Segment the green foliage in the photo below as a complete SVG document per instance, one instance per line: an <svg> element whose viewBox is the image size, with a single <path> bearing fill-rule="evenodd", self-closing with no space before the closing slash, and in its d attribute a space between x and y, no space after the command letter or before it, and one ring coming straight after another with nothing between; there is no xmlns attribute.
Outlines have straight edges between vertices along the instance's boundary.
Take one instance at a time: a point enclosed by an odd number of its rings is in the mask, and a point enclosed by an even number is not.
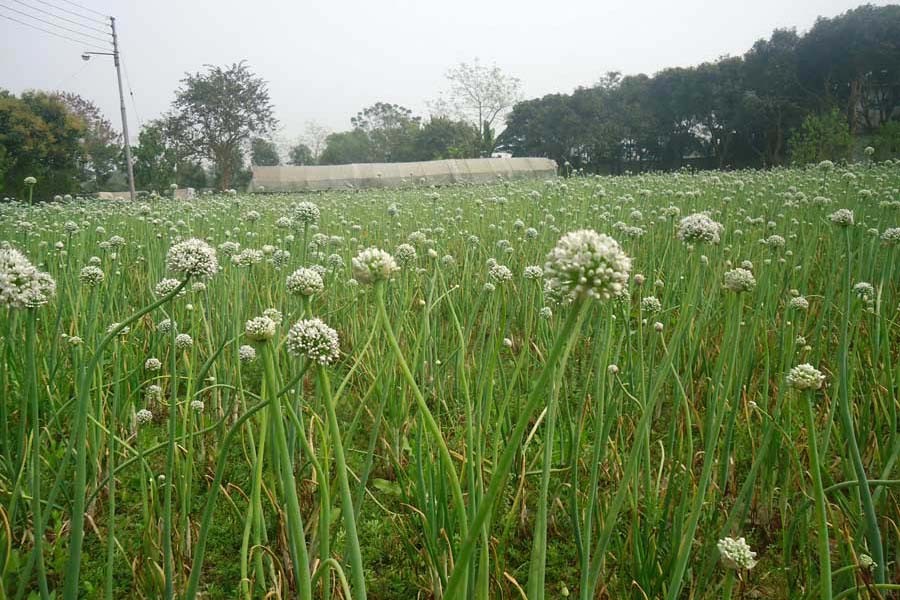
<svg viewBox="0 0 900 600"><path fill-rule="evenodd" d="M841 161L849 158L853 147L853 140L845 119L837 110L833 110L821 115L810 115L805 118L801 127L790 139L790 146L792 162L797 165L802 165L819 162L824 160Z"/></svg>
<svg viewBox="0 0 900 600"><path fill-rule="evenodd" d="M325 141L325 149L319 159L319 164L340 164L374 162L424 161L451 158L468 158L478 156L480 144L479 132L465 121L457 121L444 117L433 117L423 125L420 118L404 107L383 103L377 103L361 112L350 121L355 125L352 131L329 134Z"/></svg>
<svg viewBox="0 0 900 600"><path fill-rule="evenodd" d="M298 166L311 165L315 164L315 158L311 149L305 143L298 143L291 148L289 152L289 164Z"/></svg>
<svg viewBox="0 0 900 600"><path fill-rule="evenodd" d="M225 190L232 189L245 189L252 178L252 171L245 166L246 162L245 157L240 148L234 148L230 156L219 160L213 163L208 173L208 181L217 189Z"/></svg>
<svg viewBox="0 0 900 600"><path fill-rule="evenodd" d="M707 167L772 167L787 163L788 135L800 127L806 116L825 112L834 106L845 107L841 114L851 134L872 134L887 121L900 100L900 6L865 6L833 18L821 18L802 38L792 29L776 29L768 39L758 40L743 56L727 57L693 67L664 69L653 76L609 74L592 87L515 104L497 144L517 155L544 156L591 171L621 172L627 170L675 169L685 166Z"/></svg>
<svg viewBox="0 0 900 600"><path fill-rule="evenodd" d="M362 131L354 129L353 131L333 133L326 138L325 147L319 159L319 164L325 165L375 162L373 151L368 136Z"/></svg>
<svg viewBox="0 0 900 600"><path fill-rule="evenodd" d="M33 191L35 199L41 198L48 199L54 195L77 192L79 168L84 156L81 140L85 133L85 122L72 112L58 96L36 91L25 92L18 98L4 90L0 90L0 190L5 195L24 197L24 179L30 176L38 179Z"/></svg>
<svg viewBox="0 0 900 600"><path fill-rule="evenodd" d="M170 184L175 183L175 167L177 163L177 157L174 147L170 144L165 131L165 123L161 121L151 121L144 126L138 135L139 144L131 150L134 162L133 168L136 187L140 189L163 192Z"/></svg>
<svg viewBox="0 0 900 600"><path fill-rule="evenodd" d="M469 158L478 156L478 132L469 123L438 117L432 117L416 134L414 143L415 155L415 160L431 160L453 158Z"/></svg>
<svg viewBox="0 0 900 600"><path fill-rule="evenodd" d="M415 138L419 130L421 118L413 115L411 110L396 104L379 102L360 111L351 121L354 130L363 133L368 141L369 151L375 162L401 162L415 159L414 148Z"/></svg>
<svg viewBox="0 0 900 600"><path fill-rule="evenodd" d="M243 61L225 68L208 66L205 72L186 75L177 91L173 106L171 134L176 138L180 151L198 159L206 159L215 163L216 185L225 190L240 184L232 180L243 166L242 146L255 136L264 136L273 131L277 123L265 81L252 73Z"/></svg>
<svg viewBox="0 0 900 600"><path fill-rule="evenodd" d="M76 523L84 524L83 552L69 597L164 598L166 562L174 596L188 599L187 580L193 576L201 598L360 598L343 594L328 564L352 574L346 487L350 487L369 599L439 598L513 600L525 588L530 599L573 598L813 598L824 582L833 582L834 596L876 595L879 570L865 568L863 551L890 571L900 543L893 517L898 513L896 389L897 226L896 165L864 163L813 169L665 174L499 182L493 185L200 197L190 202L158 197L141 206L93 200L49 206L0 203L0 235L56 280L56 296L42 309L9 310L0 321L0 439L0 584L7 598L36 596L42 574L53 597L60 599ZM591 227L605 230L631 259L631 279L619 297L582 303L551 302L535 272L564 233ZM221 267L209 280L192 280L171 300L155 294L157 283L176 274L166 263L174 235L209 240ZM316 315L339 335L340 359L315 375L286 342L294 323ZM377 245L398 257L404 243L402 267L372 291L352 268L359 246ZM275 306L282 314L271 341L248 363L244 323ZM744 536L760 561L749 572L731 573L717 551L718 539ZM720 223L718 244L681 235L680 219L703 211ZM310 297L289 294L288 279L296 268L317 265L325 288ZM787 373L805 362L826 374L826 388L803 391L789 387ZM311 595L300 594L291 536L309 549L303 572L317 576ZM756 286L739 294L724 287L725 274L739 264L753 274ZM157 325L170 318L193 343L179 349ZM80 266L95 263L106 276L93 288L79 278ZM859 472L868 473L874 520L864 515ZM316 213L316 227L284 228L283 217ZM285 499L296 491L303 527L291 527ZM856 224L841 228L829 218L839 208L853 210ZM164 551L164 522L171 522L171 562ZM106 334L116 321L131 326L126 336ZM497 276L490 260L510 269L511 279ZM205 560L197 560L200 534L205 531ZM852 450L855 440L889 440ZM251 251L232 261L229 245ZM728 580L740 575L732 597L725 593ZM153 419L137 423L140 409L150 410ZM40 532L35 507L48 519ZM72 518L80 502L87 520ZM537 531L547 534L536 554Z"/></svg>
<svg viewBox="0 0 900 600"><path fill-rule="evenodd" d="M875 150L875 159L882 160L897 158L900 154L900 121L895 120L886 123L879 129L874 138L873 142L873 146Z"/></svg>
<svg viewBox="0 0 900 600"><path fill-rule="evenodd" d="M92 101L70 92L57 94L61 100L84 124L84 134L82 141L83 156L79 162L79 177L83 191L95 191L109 189L107 185L122 159L121 135L114 129L112 124Z"/></svg>
<svg viewBox="0 0 900 600"><path fill-rule="evenodd" d="M280 159L276 145L272 141L261 138L253 138L251 141L251 165L266 166L276 166L280 164Z"/></svg>
<svg viewBox="0 0 900 600"><path fill-rule="evenodd" d="M132 149L136 187L143 190L165 193L173 182L181 187L203 188L208 186L208 176L202 165L179 151L175 137L171 133L172 121L164 118L147 123L139 134L139 144Z"/></svg>

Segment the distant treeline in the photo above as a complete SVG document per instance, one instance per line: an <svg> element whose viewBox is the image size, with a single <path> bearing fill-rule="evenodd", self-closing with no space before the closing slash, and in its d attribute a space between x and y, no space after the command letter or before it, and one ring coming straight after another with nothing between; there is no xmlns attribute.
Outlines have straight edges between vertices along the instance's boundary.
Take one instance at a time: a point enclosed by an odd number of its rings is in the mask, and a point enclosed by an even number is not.
<svg viewBox="0 0 900 600"><path fill-rule="evenodd" d="M595 172L620 172L652 169L769 167L794 162L804 163L826 158L834 160L850 158L855 146L873 145L879 158L895 157L900 149L900 11L897 5L879 7L865 5L833 18L822 18L802 37L793 29L776 29L768 40L760 38L744 56L728 57L694 67L666 69L652 76L609 73L592 87L580 88L571 94L554 94L516 104L497 143L515 155L553 157L560 164Z"/></svg>
<svg viewBox="0 0 900 600"><path fill-rule="evenodd" d="M266 83L242 61L225 67L207 65L202 72L186 73L166 115L144 123L131 154L137 189L165 191L173 184L182 187L242 188L251 180L249 165L393 162L489 156L496 150L555 159L562 169L604 173L669 169L766 167L868 156L877 159L900 156L900 6L865 5L833 18L820 18L803 37L792 29L780 29L755 43L746 54L692 67L666 69L652 76L607 73L594 86L520 102L520 81L493 66L464 62L446 72L450 90L431 106L431 116L426 121L401 105L379 101L351 117L351 130L336 133L311 123L301 141L282 151L273 140L278 124ZM127 190L121 136L92 101L71 93L27 91L17 96L0 88L0 198L23 195L25 177L35 177L34 196L45 199L58 194ZM495 137L505 115L506 129Z"/></svg>

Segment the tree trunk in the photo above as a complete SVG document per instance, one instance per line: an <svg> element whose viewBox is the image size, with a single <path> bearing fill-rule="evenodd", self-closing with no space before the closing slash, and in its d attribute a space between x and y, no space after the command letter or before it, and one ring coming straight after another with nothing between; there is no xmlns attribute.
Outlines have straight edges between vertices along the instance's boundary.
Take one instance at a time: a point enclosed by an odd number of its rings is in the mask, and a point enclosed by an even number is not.
<svg viewBox="0 0 900 600"><path fill-rule="evenodd" d="M217 153L216 162L219 167L221 180L220 181L220 185L221 191L229 190L232 176L231 169L231 153L227 151L228 150Z"/></svg>
<svg viewBox="0 0 900 600"><path fill-rule="evenodd" d="M860 100L861 82L858 77L850 81L850 91L848 103L848 122L851 135L855 135L857 131L858 125L857 126Z"/></svg>

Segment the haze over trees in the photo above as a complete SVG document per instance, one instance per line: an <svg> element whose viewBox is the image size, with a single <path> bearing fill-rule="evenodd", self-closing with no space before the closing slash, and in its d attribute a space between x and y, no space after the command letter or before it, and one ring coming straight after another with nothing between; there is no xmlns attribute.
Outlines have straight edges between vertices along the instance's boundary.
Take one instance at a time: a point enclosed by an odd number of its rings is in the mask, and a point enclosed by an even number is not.
<svg viewBox="0 0 900 600"><path fill-rule="evenodd" d="M298 165L409 161L488 156L497 148L519 156L548 156L564 167L604 173L682 168L755 168L859 157L863 146L873 146L875 160L897 156L900 146L900 6L863 6L831 18L820 18L808 32L780 28L742 54L691 67L668 68L651 75L608 72L588 87L521 101L521 82L492 64L462 63L446 71L448 87L430 107L430 115L419 116L407 107L384 100L363 108L350 119L350 130L335 132L310 121L295 145L280 152L273 140L277 125L266 83L244 61L221 67L209 65L183 79L168 114L144 124L132 153L137 189L163 191L173 183L181 187L239 188L250 179L249 165ZM71 93L28 91L17 96L0 89L0 194L19 197L25 176L36 176L35 197L126 189L120 133L90 100Z"/></svg>
<svg viewBox="0 0 900 600"><path fill-rule="evenodd" d="M849 158L854 145L845 142L848 135L876 142L877 157L888 158L892 141L890 120L900 118L900 6L875 7L868 4L833 18L822 18L802 37L793 29L780 29L755 43L743 56L726 57L694 67L666 69L652 76L609 73L593 86L578 89L570 94L553 94L515 104L498 144L517 155L545 156L593 172L620 172L624 170L673 169L688 165L704 168L770 167L794 162L802 164L814 157L838 160ZM796 136L829 135L832 139L817 142L822 151L814 152ZM840 119L830 117L835 109Z"/></svg>
<svg viewBox="0 0 900 600"><path fill-rule="evenodd" d="M481 150L489 155L495 148L495 131L502 118L521 98L521 81L517 78L504 73L497 65L485 66L477 58L471 63L462 62L448 70L445 76L451 86L432 107L438 115L452 115L474 127L479 134Z"/></svg>

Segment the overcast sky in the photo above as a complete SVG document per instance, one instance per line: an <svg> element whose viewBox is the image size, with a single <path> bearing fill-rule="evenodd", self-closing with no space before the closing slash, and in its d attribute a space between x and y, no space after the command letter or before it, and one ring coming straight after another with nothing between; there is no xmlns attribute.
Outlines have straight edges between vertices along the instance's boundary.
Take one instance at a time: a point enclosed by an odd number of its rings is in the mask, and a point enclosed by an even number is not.
<svg viewBox="0 0 900 600"><path fill-rule="evenodd" d="M627 1L575 0L565 3L525 0L388 1L368 0L286 1L264 0L78 0L0 0L0 14L47 28L21 13L47 18L46 11L84 22L66 11L101 18L83 7L116 17L127 78L126 89L134 93L127 103L132 139L137 137L138 125L162 114L168 107L184 73L201 69L204 64L226 65L246 58L251 69L266 79L281 124L280 139L294 141L307 121L315 121L335 130L348 129L350 116L379 100L406 105L420 115L445 86L444 73L452 65L478 57L521 79L527 99L594 83L603 72L652 73L668 66L688 66L743 52L777 27L796 27L802 34L820 16L834 16L861 3L847 0L743 0L637 0ZM120 122L115 74L111 59L102 56L85 63L80 57L83 45L54 37L0 17L0 86L17 93L26 89L69 90L95 101L118 128ZM80 31L85 31L62 20L56 22Z"/></svg>

